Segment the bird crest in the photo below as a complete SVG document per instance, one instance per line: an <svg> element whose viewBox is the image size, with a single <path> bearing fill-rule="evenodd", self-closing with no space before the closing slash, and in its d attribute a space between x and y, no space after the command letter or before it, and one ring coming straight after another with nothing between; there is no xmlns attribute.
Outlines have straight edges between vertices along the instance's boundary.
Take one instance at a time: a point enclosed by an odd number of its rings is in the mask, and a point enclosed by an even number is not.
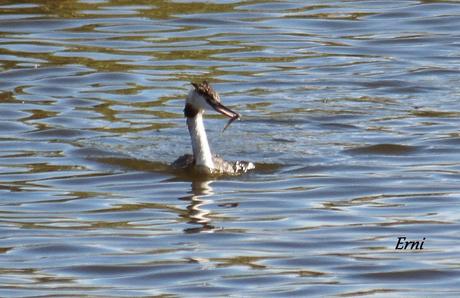
<svg viewBox="0 0 460 298"><path fill-rule="evenodd" d="M205 80L200 83L196 83L192 82L191 83L195 89L196 92L205 98L206 101L211 104L219 103L221 102L219 94L214 90L206 80Z"/></svg>

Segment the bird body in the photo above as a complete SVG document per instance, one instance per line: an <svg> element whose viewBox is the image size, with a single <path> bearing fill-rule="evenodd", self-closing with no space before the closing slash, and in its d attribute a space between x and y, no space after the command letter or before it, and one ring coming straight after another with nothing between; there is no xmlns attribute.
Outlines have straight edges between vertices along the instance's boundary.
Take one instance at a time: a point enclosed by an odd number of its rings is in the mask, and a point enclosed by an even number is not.
<svg viewBox="0 0 460 298"><path fill-rule="evenodd" d="M212 155L203 121L203 115L206 110L213 109L222 114L230 118L229 124L233 121L240 118L240 115L223 105L220 100L220 97L206 81L199 84L193 83L194 88L188 94L184 110L184 114L187 119L187 125L191 139L193 155L187 154L178 158L172 165L177 168L192 168L202 173L213 174L227 174L234 175L243 173L255 168L253 163L244 161L228 162L216 155Z"/></svg>

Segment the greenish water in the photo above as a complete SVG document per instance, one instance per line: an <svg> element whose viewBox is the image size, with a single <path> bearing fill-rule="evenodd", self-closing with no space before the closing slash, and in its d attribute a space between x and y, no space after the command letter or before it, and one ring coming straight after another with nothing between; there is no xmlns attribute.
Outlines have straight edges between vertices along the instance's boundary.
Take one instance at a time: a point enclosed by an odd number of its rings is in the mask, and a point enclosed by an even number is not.
<svg viewBox="0 0 460 298"><path fill-rule="evenodd" d="M0 297L282 297L332 296L339 297L402 297L436 296L457 297L460 293L460 215L460 90L459 79L460 45L460 4L448 1L140 1L105 0L5 1L0 1ZM225 104L243 115L222 135L226 120L212 113L206 114L206 125L213 151L229 160L248 160L256 163L256 171L237 177L202 178L172 170L168 164L191 149L182 109L191 81L210 80ZM399 236L415 241L425 238L423 250L394 250Z"/></svg>

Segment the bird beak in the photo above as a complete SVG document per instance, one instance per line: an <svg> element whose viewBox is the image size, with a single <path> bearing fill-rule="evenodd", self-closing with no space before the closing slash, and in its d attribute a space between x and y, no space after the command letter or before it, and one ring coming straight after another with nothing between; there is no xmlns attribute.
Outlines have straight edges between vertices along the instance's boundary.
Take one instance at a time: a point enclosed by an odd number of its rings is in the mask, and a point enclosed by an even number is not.
<svg viewBox="0 0 460 298"><path fill-rule="evenodd" d="M230 118L229 120L222 131L222 133L226 130L233 121L241 119L240 118L240 114L239 114L228 108L219 102L215 102L212 106L216 111Z"/></svg>
<svg viewBox="0 0 460 298"><path fill-rule="evenodd" d="M218 112L234 120L239 119L241 115L225 106L222 103L218 102L217 102L212 104L212 108Z"/></svg>

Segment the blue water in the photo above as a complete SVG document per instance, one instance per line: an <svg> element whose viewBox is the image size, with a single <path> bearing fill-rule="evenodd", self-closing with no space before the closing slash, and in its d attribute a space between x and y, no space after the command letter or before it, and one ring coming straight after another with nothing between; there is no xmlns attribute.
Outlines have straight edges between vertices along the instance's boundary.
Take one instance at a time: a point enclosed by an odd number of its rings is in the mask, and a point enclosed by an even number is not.
<svg viewBox="0 0 460 298"><path fill-rule="evenodd" d="M460 55L460 4L452 1L202 1L31 1L2 1L0 5L0 297L6 297L242 297L415 297L460 296L460 153L460 86L458 82ZM256 171L237 177L202 177L172 170L169 163L192 149L182 112L190 81L210 80L225 104L242 114L242 119L222 133L227 120L213 113L206 113L206 127L213 151L229 160L245 159L256 163ZM424 242L422 250L395 250L399 237Z"/></svg>

